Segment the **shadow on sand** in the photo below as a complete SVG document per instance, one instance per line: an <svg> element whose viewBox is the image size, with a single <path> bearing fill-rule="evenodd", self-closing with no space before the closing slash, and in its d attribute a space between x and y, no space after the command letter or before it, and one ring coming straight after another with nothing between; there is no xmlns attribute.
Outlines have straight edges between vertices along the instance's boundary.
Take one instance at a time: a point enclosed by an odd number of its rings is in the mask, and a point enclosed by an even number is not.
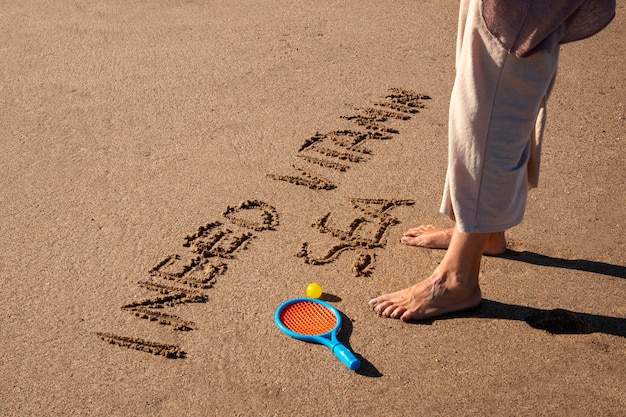
<svg viewBox="0 0 626 417"><path fill-rule="evenodd" d="M561 309L553 309L549 310L504 303L487 299L483 299L482 303L477 309L466 312L451 314L429 320L410 322L414 324L430 325L437 320L444 320L456 318L486 318L523 321L534 328L546 331L552 334L588 334L597 332L626 338L626 319L622 318L577 312ZM500 258L542 266L583 271L626 279L626 267L607 263L579 259L571 260L544 255L528 251L516 251L508 249ZM357 353L354 354L362 361L361 368L356 372L362 375L372 377L381 377L382 375L375 366ZM342 313L343 326L338 338L350 349L349 340L352 331L352 321ZM340 301L339 297L325 294L327 301L333 302Z"/></svg>
<svg viewBox="0 0 626 417"><path fill-rule="evenodd" d="M626 319L622 318L577 312L561 309L553 309L549 310L504 303L483 298L481 305L475 310L450 314L428 320L409 322L413 324L431 325L438 320L447 320L457 318L485 318L524 321L533 328L544 330L552 334L588 334L598 332L626 338Z"/></svg>
<svg viewBox="0 0 626 417"><path fill-rule="evenodd" d="M361 361L361 367L355 372L358 374L369 377L378 378L384 375L369 361L357 352L354 352L350 345L349 340L353 330L352 320L342 312L340 312L342 323L341 329L338 333L338 340L354 353L357 358ZM341 298L333 294L324 293L321 299L328 302L336 302L341 301Z"/></svg>
<svg viewBox="0 0 626 417"><path fill-rule="evenodd" d="M586 334L598 332L622 337L626 337L626 319L622 318L598 315L559 309L548 310L503 303L484 299L477 309L472 311L447 315L430 320L412 322L418 324L431 324L436 320L464 317L489 318L524 321L534 328L544 330L554 334ZM520 252L508 249L501 258L542 266L583 271L626 279L626 267L607 263L580 259L572 260L558 258L527 251Z"/></svg>
<svg viewBox="0 0 626 417"><path fill-rule="evenodd" d="M523 262L535 265L561 268L595 273L620 278L626 278L626 267L612 264L581 259L570 260L561 258L552 257L528 251L516 251L508 249L503 255L500 255L501 258Z"/></svg>

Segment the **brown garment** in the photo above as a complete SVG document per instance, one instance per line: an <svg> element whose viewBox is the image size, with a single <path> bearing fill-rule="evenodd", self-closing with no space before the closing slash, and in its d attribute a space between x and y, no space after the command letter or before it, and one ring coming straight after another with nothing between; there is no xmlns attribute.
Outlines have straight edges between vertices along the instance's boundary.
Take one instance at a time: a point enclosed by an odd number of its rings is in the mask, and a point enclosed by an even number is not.
<svg viewBox="0 0 626 417"><path fill-rule="evenodd" d="M491 34L510 52L520 57L524 57L541 50L550 50L560 44L576 41L592 36L609 24L615 15L616 0L482 0L484 21Z"/></svg>

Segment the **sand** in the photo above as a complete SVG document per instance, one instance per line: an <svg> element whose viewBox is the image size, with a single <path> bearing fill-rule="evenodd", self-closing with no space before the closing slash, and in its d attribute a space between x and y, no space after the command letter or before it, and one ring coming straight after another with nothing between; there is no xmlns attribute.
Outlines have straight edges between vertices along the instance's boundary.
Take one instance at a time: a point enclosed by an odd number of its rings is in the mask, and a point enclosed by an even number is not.
<svg viewBox="0 0 626 417"><path fill-rule="evenodd" d="M0 136L1 140L0 293L0 416L279 416L622 415L626 407L626 207L624 146L626 123L624 68L624 4L610 27L594 38L563 47L559 78L551 101L539 188L531 192L525 222L508 233L510 251L501 258L484 258L480 277L485 299L479 310L412 325L374 315L365 303L373 296L405 287L429 275L444 253L399 245L403 230L423 223L450 224L438 211L445 173L447 108L452 85L457 2L301 1L57 1L2 1L0 17ZM324 347L290 339L274 325L274 312L283 300L303 296L307 283L320 282L326 299L345 315L340 339L364 362L359 372L351 372Z"/></svg>

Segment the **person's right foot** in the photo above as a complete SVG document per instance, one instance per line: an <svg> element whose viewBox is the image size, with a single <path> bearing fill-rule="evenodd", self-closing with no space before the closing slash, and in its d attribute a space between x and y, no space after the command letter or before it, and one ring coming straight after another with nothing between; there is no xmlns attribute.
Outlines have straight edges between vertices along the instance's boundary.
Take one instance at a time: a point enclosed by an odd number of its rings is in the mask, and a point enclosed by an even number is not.
<svg viewBox="0 0 626 417"><path fill-rule="evenodd" d="M464 284L463 280L459 281L453 273L442 273L437 270L432 276L408 288L395 292L383 295L370 300L368 304L375 312L381 316L398 319L403 321L428 319L450 313L474 309L481 303L481 292L476 278L473 285Z"/></svg>

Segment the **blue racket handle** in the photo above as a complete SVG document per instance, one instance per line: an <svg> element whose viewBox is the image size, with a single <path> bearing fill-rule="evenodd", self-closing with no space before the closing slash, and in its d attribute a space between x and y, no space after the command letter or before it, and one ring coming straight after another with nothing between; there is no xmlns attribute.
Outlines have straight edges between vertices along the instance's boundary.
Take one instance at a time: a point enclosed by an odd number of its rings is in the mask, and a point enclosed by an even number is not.
<svg viewBox="0 0 626 417"><path fill-rule="evenodd" d="M360 360L356 358L354 354L345 346L339 343L332 348L332 352L351 370L358 370L361 364Z"/></svg>

